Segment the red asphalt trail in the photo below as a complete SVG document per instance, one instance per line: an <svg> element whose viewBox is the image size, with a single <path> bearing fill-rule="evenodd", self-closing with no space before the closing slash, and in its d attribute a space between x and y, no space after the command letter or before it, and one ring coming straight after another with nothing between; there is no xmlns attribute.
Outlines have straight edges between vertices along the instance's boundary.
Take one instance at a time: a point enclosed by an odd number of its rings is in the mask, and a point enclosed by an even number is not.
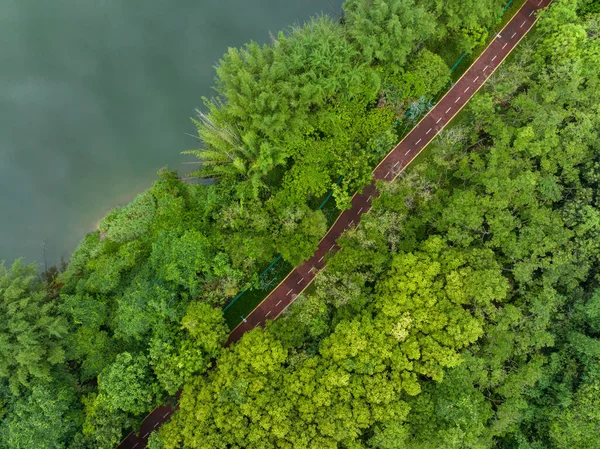
<svg viewBox="0 0 600 449"><path fill-rule="evenodd" d="M358 225L362 215L371 210L372 200L380 195L375 186L375 181L379 180L391 182L402 173L407 166L452 119L462 108L533 26L537 19L535 12L548 6L553 0L528 0L479 57L445 95L411 131L381 162L373 171L373 182L352 198L352 207L342 212L336 221L319 244L316 252L310 259L294 269L229 335L227 346L241 338L244 333L278 317L314 279L320 270L326 266L326 260L340 249L336 242L345 230ZM149 434L167 420L178 407L162 405L156 408L142 421L139 436L131 432L120 444L117 449L142 449L146 447Z"/></svg>

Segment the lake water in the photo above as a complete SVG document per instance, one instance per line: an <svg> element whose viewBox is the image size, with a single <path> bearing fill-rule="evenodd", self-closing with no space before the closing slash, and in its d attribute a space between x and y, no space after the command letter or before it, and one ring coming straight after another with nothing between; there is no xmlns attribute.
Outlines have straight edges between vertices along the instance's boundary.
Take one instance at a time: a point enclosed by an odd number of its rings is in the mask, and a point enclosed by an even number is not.
<svg viewBox="0 0 600 449"><path fill-rule="evenodd" d="M214 65L229 46L240 46L249 41L269 42L269 35L321 12L339 17L343 0L53 0L0 0L0 259L9 262L24 255L26 261L43 263L41 244L46 243L47 264L55 263L61 256L68 257L80 239L94 229L100 218L113 206L126 203L136 194L150 186L158 170L167 164L181 173L189 172L193 166L183 163L194 159L179 152L197 146L189 118L201 104L201 96L213 96Z"/></svg>

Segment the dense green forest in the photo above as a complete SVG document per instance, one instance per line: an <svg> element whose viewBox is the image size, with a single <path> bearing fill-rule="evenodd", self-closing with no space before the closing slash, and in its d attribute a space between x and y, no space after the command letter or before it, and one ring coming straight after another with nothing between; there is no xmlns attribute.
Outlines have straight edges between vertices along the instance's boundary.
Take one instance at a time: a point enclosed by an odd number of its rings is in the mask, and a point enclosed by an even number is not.
<svg viewBox="0 0 600 449"><path fill-rule="evenodd" d="M332 188L337 211L346 207L351 194L370 182L372 169L417 118L410 112L445 92L453 76L450 69L458 56L481 45L507 2L503 0L346 0L342 20L321 17L272 37L271 45L250 44L241 49L230 49L216 67L216 98L206 99L195 121L202 147L191 152L205 162L196 175L216 179L209 186L184 184L176 173L163 169L154 185L127 205L113 210L83 239L66 266L44 272L21 261L0 268L0 448L113 448L163 398L183 388L180 411L150 439L151 449L198 448L597 448L600 418L600 4L592 0L556 0L527 37L460 114L407 171L406 177L380 187L382 194L358 228L347 231L323 273L280 319L247 333L236 345L223 349L229 330L221 310L238 292L258 282L258 273L279 254L292 266L310 257L332 218L316 207Z"/></svg>

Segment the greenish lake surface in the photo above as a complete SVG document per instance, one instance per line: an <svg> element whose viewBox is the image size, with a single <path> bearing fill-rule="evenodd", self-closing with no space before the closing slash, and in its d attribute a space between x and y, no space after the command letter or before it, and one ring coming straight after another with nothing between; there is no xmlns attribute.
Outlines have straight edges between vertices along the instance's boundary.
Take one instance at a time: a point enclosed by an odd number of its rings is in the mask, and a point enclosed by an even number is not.
<svg viewBox="0 0 600 449"><path fill-rule="evenodd" d="M184 174L195 166L184 164L194 159L179 153L197 146L190 118L201 104L201 96L213 96L214 66L229 46L240 46L249 41L269 42L269 35L322 12L338 18L343 0L53 0L0 0L0 259L10 263L22 255L26 262L44 263L42 245L45 241L47 264L56 263L61 256L67 259L79 240L94 229L100 219L110 208L127 202L156 179L156 172L166 164Z"/></svg>

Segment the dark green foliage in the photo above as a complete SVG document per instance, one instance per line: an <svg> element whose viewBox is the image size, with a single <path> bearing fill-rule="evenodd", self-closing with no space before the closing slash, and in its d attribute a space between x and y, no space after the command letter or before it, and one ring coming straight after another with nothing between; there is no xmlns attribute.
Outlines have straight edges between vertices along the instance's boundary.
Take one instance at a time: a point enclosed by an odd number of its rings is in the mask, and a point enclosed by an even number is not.
<svg viewBox="0 0 600 449"><path fill-rule="evenodd" d="M357 229L349 230L340 241L343 250L335 255L306 296L298 300L288 315L263 331L252 331L217 361L217 367L208 377L191 381L183 391L181 412L159 433L164 447L255 447L564 448L591 448L597 446L600 422L599 267L599 165L598 72L587 69L597 64L599 40L589 30L589 18L578 18L575 1L556 2L540 23L539 33L521 47L510 64L504 65L464 112L461 124L448 129L437 139L429 153L402 181L381 186L383 193ZM469 25L467 18L463 24L448 24L448 35ZM473 16L479 15L478 5L465 4ZM455 4L444 14L457 14ZM403 72L394 81L399 87Z"/></svg>
<svg viewBox="0 0 600 449"><path fill-rule="evenodd" d="M0 346L0 379L7 379L12 393L17 396L23 388L30 388L38 381L49 381L52 377L52 368L65 362L65 351L64 338L68 331L67 321L58 311L55 302L48 300L44 285L39 281L36 265L23 265L19 259L8 269L0 263Z"/></svg>
<svg viewBox="0 0 600 449"><path fill-rule="evenodd" d="M183 288L193 296L197 296L200 291L200 286L207 275L211 276L211 269L212 263L211 256L214 252L210 249L211 243L207 237L196 231L185 231L181 236L171 231L166 231L160 234L153 246L151 260L153 266L163 280Z"/></svg>
<svg viewBox="0 0 600 449"><path fill-rule="evenodd" d="M112 410L120 410L138 415L142 414L152 409L156 402L159 389L152 377L149 363L146 357L142 355L133 355L127 352L123 352L116 357L115 361L101 372L98 377L99 397L103 397L106 401L108 408Z"/></svg>
<svg viewBox="0 0 600 449"><path fill-rule="evenodd" d="M161 333L156 333L150 343L149 351L152 368L163 388L171 395L175 394L181 387L195 376L202 374L210 367L210 360L217 356L224 342L227 329L221 311L201 303L193 303L188 306L186 313L181 322L181 328L167 329Z"/></svg>
<svg viewBox="0 0 600 449"><path fill-rule="evenodd" d="M90 295L62 295L63 303L61 307L64 313L72 319L75 329L68 335L68 359L80 361L80 376L82 380L88 380L98 375L103 368L114 358L119 351L118 346L107 330L108 315L107 313L108 307L103 296L96 298Z"/></svg>
<svg viewBox="0 0 600 449"><path fill-rule="evenodd" d="M456 41L456 45L463 51L469 51L479 43L480 43L486 32L486 27L491 25L496 17L501 13L502 9L508 2L507 0L469 0L457 1L435 0L426 0L424 3L428 5L440 25L436 30L436 39L446 39L450 38Z"/></svg>
<svg viewBox="0 0 600 449"><path fill-rule="evenodd" d="M294 265L297 265L311 256L316 249L319 241L327 229L326 220L322 211L312 211L305 209L296 208L285 215L281 229L276 241L283 257Z"/></svg>
<svg viewBox="0 0 600 449"><path fill-rule="evenodd" d="M148 192L144 192L136 197L132 202L123 207L114 209L100 222L99 227L102 239L104 234L109 239L118 243L124 243L139 238L147 232L154 219L156 212L156 206L154 197Z"/></svg>
<svg viewBox="0 0 600 449"><path fill-rule="evenodd" d="M387 104L395 110L398 115L404 114L409 103L417 100L423 97L432 97L440 92L450 82L450 71L448 67L438 55L426 49L422 49L415 57L408 70L389 75L386 80L384 93Z"/></svg>
<svg viewBox="0 0 600 449"><path fill-rule="evenodd" d="M600 429L600 375L596 374L594 378L581 384L570 399L568 406L556 407L550 411L549 422L549 437L555 447L573 447L591 449L597 446Z"/></svg>
<svg viewBox="0 0 600 449"><path fill-rule="evenodd" d="M77 436L76 440L73 444L76 448L80 447L84 448L91 447L104 448L108 449L116 447L121 440L125 430L130 429L137 424L137 420L119 409L115 410L110 408L105 396L92 393L82 399L85 409L85 420L83 427L82 434Z"/></svg>
<svg viewBox="0 0 600 449"><path fill-rule="evenodd" d="M51 385L38 385L32 388L30 395L21 397L14 400L0 429L0 434L8 447L22 449L45 449L50 448L57 449L66 447L72 440L82 423L83 414L75 391L67 386Z"/></svg>
<svg viewBox="0 0 600 449"><path fill-rule="evenodd" d="M422 2L416 2L412 0L349 0L344 3L344 14L345 28L348 35L365 62L371 65L378 65L393 73L400 71L404 65L409 54L421 43L431 36L435 29L436 23L433 15Z"/></svg>
<svg viewBox="0 0 600 449"><path fill-rule="evenodd" d="M408 432L404 425L408 411L406 397L419 395L423 378L443 379L443 367L455 366L462 361L458 351L481 336L481 319L462 308L465 304L489 308L491 301L502 301L506 295L507 285L490 251L473 251L451 250L440 238L432 238L416 254L403 254L395 258L387 275L378 285L378 291L367 308L351 319L340 321L331 334L320 342L317 355L287 353L281 342L274 339L272 333L251 332L229 353L222 357L218 366L208 377L194 380L184 392L180 416L162 431L164 447L218 447L237 444L246 447L261 447L266 441L272 446L297 446L334 447L341 445L358 445L360 434L374 432L373 441L390 448L395 437L407 442ZM472 290L463 293L459 286L470 285Z"/></svg>
<svg viewBox="0 0 600 449"><path fill-rule="evenodd" d="M240 343L223 350L228 330L220 308L246 287L250 296L229 309L228 323L249 311L278 277L257 277L280 252L284 268L310 257L336 212L315 210L332 189L331 205L346 209L354 192L370 182L372 169L397 142L397 134L450 82L449 55L471 49L480 42L506 1L348 0L340 23L321 17L274 37L272 44L230 49L217 66L216 93L195 122L203 147L192 152L204 161L198 175L217 177L215 185L187 185L173 172L162 170L156 183L126 206L115 209L79 244L66 270L38 277L35 268L17 263L9 270L0 265L0 447L113 448L146 412L183 386L181 410L149 447L486 448L594 448L599 430L600 245L599 152L600 57L598 15L592 1L558 0L543 17L531 39L525 40L468 106L401 181L380 186L382 193L367 216L339 240L342 250L282 319L247 334Z"/></svg>
<svg viewBox="0 0 600 449"><path fill-rule="evenodd" d="M473 380L463 364L448 371L442 383L430 383L425 387L423 392L410 402L411 408L409 419L413 437L410 448L459 448L463 447L484 448L493 447L491 436L486 428L486 424L493 416L493 404L485 397L484 393L473 387Z"/></svg>
<svg viewBox="0 0 600 449"><path fill-rule="evenodd" d="M328 113L330 102L346 99L369 99L375 95L378 87L378 78L368 67L354 64L355 51L344 37L342 28L326 17L313 20L301 28L294 28L287 34L279 33L272 46L261 46L252 42L242 50L230 49L217 68L219 99L204 101L209 109L208 115L201 114L196 124L206 149L192 152L206 161L200 173L211 176L233 177L247 183L252 195L257 195L259 190L264 187L264 177L275 167L285 164L287 158L294 155L304 136L322 125L324 120L336 119Z"/></svg>

